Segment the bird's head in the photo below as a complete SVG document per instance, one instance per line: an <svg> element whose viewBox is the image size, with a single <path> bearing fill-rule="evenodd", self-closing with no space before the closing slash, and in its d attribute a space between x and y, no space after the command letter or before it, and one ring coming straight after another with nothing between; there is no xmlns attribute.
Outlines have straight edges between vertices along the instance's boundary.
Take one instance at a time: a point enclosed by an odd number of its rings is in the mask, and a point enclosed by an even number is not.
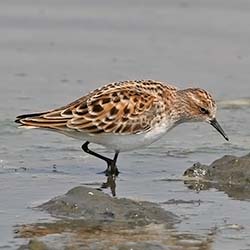
<svg viewBox="0 0 250 250"><path fill-rule="evenodd" d="M200 122L202 121L206 122L210 124L227 140L229 140L226 134L219 124L217 120L216 119L216 108L217 110L216 104L214 100L210 94L206 91L202 89L198 88L189 88L187 89L178 91L180 96L179 101L183 103L178 107L183 107L182 113L184 116L186 121L196 121Z"/></svg>

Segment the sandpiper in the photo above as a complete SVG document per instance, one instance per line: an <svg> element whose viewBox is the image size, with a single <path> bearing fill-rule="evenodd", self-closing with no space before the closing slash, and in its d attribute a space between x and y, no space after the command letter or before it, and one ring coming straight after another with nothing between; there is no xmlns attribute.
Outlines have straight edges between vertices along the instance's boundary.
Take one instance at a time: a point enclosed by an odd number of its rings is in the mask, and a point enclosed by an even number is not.
<svg viewBox="0 0 250 250"><path fill-rule="evenodd" d="M211 124L227 141L228 138L216 119L216 105L211 95L206 91L200 88L189 88L181 90L167 83L151 80L134 80L111 83L97 89L65 106L44 112L21 115L17 117L15 121L24 127L33 128L40 128L58 132L85 141L81 148L87 153L106 161L107 165L106 173L114 174L118 174L116 163L119 152L131 150L149 145L162 137L170 130L179 124L185 122L199 122L204 121ZM90 143L94 143L102 145L115 151L114 159L108 158L93 151L88 148Z"/></svg>

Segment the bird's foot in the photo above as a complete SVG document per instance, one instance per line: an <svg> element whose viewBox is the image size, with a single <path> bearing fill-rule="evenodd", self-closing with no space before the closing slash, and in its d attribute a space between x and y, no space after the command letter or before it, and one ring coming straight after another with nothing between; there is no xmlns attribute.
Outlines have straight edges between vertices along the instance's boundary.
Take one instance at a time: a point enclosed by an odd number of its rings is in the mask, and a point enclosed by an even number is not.
<svg viewBox="0 0 250 250"><path fill-rule="evenodd" d="M117 167L116 166L112 168L112 167L108 166L106 169L106 170L103 171L98 173L99 174L105 174L105 176L118 176L120 172L119 171Z"/></svg>
<svg viewBox="0 0 250 250"><path fill-rule="evenodd" d="M106 170L103 171L98 173L99 174L105 174L105 176L118 176L120 172L119 171L114 161L112 160L108 161L107 162L107 166Z"/></svg>

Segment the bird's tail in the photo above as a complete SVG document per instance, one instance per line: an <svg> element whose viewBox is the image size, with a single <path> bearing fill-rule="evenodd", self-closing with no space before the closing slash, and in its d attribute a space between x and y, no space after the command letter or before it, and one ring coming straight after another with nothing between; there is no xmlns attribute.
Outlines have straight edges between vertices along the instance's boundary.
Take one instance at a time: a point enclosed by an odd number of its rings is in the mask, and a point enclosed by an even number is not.
<svg viewBox="0 0 250 250"><path fill-rule="evenodd" d="M25 114L17 116L15 122L21 124L20 126L23 126L27 128L46 128L55 129L53 128L59 129L64 126L67 123L68 119L59 115L59 112L52 112L48 111L48 112L35 113L29 114Z"/></svg>
<svg viewBox="0 0 250 250"><path fill-rule="evenodd" d="M45 114L47 112L43 112L39 113L25 114L17 116L15 122L18 123L22 124L22 120L27 118L38 117L41 115Z"/></svg>

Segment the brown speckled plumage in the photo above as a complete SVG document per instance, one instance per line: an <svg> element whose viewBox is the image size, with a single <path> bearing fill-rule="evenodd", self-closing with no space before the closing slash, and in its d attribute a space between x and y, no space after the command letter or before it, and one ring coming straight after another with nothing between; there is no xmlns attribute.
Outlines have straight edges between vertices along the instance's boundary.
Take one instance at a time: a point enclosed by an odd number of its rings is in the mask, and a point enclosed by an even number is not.
<svg viewBox="0 0 250 250"><path fill-rule="evenodd" d="M21 116L18 118L20 123L27 126L31 126L61 130L68 129L76 130L81 132L94 134L103 133L126 134L133 134L148 131L155 123L159 123L162 117L170 113L170 109L166 109L170 104L174 94L177 89L170 85L163 85L162 83L150 80L143 81L127 81L108 84L101 88L97 89L75 101L67 105L57 109L39 114L31 117L25 117Z"/></svg>
<svg viewBox="0 0 250 250"><path fill-rule="evenodd" d="M70 136L82 138L87 138L86 140L101 144L105 146L114 148L116 150L128 150L150 144L160 138L171 129L180 123L191 121L205 121L211 123L227 139L226 135L222 129L212 123L215 119L216 107L215 102L212 97L207 91L197 88L192 88L180 90L170 84L151 80L136 80L111 83L97 89L67 105L50 111L34 114L30 114L18 116L16 122L20 123L26 127L35 127L53 130ZM141 137L136 136L141 134Z"/></svg>
<svg viewBox="0 0 250 250"><path fill-rule="evenodd" d="M116 162L120 151L126 151L146 146L156 141L162 137L171 129L182 122L203 121L210 123L215 128L228 140L227 136L215 118L216 110L215 102L212 97L207 91L197 88L192 88L180 90L169 84L151 80L134 81L126 81L108 84L100 88L95 90L71 103L65 106L49 111L38 113L21 115L16 118L16 122L25 127L49 129L85 141L82 148L85 152L105 161L107 164L106 174L117 175L119 172L116 166ZM95 152L90 150L88 146L90 142L99 144L114 150L115 154L113 159L108 158Z"/></svg>

